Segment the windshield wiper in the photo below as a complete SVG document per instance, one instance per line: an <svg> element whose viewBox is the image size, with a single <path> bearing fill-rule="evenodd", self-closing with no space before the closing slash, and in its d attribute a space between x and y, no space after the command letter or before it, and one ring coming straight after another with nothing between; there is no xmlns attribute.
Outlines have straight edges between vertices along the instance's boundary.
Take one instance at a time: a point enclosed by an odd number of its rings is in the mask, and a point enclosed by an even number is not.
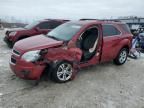
<svg viewBox="0 0 144 108"><path fill-rule="evenodd" d="M48 35L48 37L49 37L56 40L61 40L53 36Z"/></svg>

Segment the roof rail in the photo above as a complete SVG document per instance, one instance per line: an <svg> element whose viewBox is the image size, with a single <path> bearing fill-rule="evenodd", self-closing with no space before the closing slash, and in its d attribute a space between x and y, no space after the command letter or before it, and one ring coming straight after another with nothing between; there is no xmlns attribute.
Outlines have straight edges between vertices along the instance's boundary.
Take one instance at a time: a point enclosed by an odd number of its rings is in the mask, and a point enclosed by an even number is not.
<svg viewBox="0 0 144 108"><path fill-rule="evenodd" d="M71 20L61 19L43 19L46 20L60 20L65 21L69 21Z"/></svg>
<svg viewBox="0 0 144 108"><path fill-rule="evenodd" d="M97 19L87 19L83 18L85 19L79 19L82 20L99 20Z"/></svg>
<svg viewBox="0 0 144 108"><path fill-rule="evenodd" d="M71 21L69 20L62 20L65 21Z"/></svg>
<svg viewBox="0 0 144 108"><path fill-rule="evenodd" d="M85 20L94 20L103 21L107 21L118 22L122 22L120 20L110 19L79 19L84 21Z"/></svg>
<svg viewBox="0 0 144 108"><path fill-rule="evenodd" d="M110 19L103 19L100 21L107 21L118 22L122 22L120 20Z"/></svg>

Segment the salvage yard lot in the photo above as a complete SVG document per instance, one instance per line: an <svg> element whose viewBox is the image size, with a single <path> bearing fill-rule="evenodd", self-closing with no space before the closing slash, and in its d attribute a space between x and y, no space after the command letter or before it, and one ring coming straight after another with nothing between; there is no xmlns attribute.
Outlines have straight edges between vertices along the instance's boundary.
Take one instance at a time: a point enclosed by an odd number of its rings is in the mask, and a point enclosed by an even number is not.
<svg viewBox="0 0 144 108"><path fill-rule="evenodd" d="M9 67L9 62L11 50L7 46L3 41L4 31L0 30L0 108L144 108L144 60L142 57L137 60L128 59L127 63L122 66L116 66L111 62L98 65L87 68L80 70L77 76L74 80L67 83L62 84L58 84L53 82L49 80L41 80L38 86L34 86L31 81L27 81L17 78L12 72Z"/></svg>

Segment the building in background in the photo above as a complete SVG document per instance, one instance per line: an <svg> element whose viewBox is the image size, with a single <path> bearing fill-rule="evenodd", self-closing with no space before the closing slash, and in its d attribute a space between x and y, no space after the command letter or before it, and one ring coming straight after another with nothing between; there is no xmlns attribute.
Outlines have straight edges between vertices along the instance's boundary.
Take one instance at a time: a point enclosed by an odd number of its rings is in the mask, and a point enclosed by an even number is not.
<svg viewBox="0 0 144 108"><path fill-rule="evenodd" d="M119 20L128 24L131 30L133 30L144 29L144 17L130 16L128 17L120 17L117 19L115 20Z"/></svg>
<svg viewBox="0 0 144 108"><path fill-rule="evenodd" d="M0 18L0 29L9 28L21 28L27 25L28 24L20 23L12 23L4 21L3 22Z"/></svg>

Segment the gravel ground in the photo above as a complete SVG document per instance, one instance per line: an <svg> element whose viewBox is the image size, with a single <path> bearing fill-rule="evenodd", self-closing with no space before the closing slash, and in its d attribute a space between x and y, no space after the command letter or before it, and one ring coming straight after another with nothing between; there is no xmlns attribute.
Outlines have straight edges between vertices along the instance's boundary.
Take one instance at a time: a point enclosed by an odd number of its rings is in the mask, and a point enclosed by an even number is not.
<svg viewBox="0 0 144 108"><path fill-rule="evenodd" d="M9 63L8 63L10 56L11 51L3 41L4 31L0 31L0 88L0 108L144 108L144 56L137 60L128 59L127 63L122 66L115 66L112 62L101 64L81 70L73 81L66 83L62 84L58 84L48 80L42 80L38 86L33 86L32 82L19 79L13 74L9 67Z"/></svg>

